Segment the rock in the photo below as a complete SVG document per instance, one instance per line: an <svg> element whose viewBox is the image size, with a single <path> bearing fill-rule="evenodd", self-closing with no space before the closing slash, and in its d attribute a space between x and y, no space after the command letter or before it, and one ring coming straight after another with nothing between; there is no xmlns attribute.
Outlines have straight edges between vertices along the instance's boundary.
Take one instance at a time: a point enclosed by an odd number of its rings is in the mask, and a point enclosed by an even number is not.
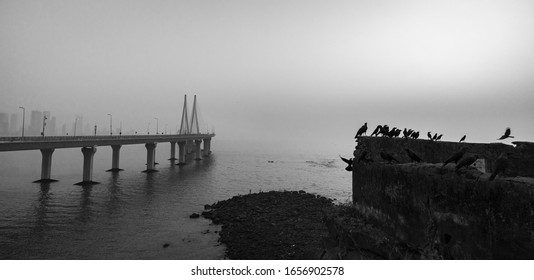
<svg viewBox="0 0 534 280"><path fill-rule="evenodd" d="M165 243L164 245L163 243L163 248L166 248L170 246L170 243Z"/></svg>
<svg viewBox="0 0 534 280"><path fill-rule="evenodd" d="M324 210L334 207L331 201L323 197L310 194L300 191L266 192L235 196L227 200L216 203L209 212L203 212L202 216L212 220L213 224L222 224L219 240L227 246L226 256L231 259L316 259L320 257L322 250L321 239L329 234L322 220Z"/></svg>
<svg viewBox="0 0 534 280"><path fill-rule="evenodd" d="M192 218L198 218L201 216L197 213L194 213L190 215L190 218L194 219Z"/></svg>

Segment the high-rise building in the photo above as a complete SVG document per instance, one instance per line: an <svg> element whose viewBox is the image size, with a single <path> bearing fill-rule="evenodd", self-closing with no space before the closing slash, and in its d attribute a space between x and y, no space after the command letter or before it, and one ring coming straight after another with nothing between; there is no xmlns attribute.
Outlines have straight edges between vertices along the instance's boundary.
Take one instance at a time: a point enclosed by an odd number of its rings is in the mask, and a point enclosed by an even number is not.
<svg viewBox="0 0 534 280"><path fill-rule="evenodd" d="M30 136L39 136L42 130L43 115L41 111L39 111L33 110L32 112L31 110L30 120L30 124L28 128L28 132L27 135Z"/></svg>
<svg viewBox="0 0 534 280"><path fill-rule="evenodd" d="M17 136L20 129L18 126L18 114L14 113L12 115L11 113L10 119L9 134L12 136Z"/></svg>
<svg viewBox="0 0 534 280"><path fill-rule="evenodd" d="M8 136L9 134L9 114L5 113L0 113L0 135L3 136Z"/></svg>

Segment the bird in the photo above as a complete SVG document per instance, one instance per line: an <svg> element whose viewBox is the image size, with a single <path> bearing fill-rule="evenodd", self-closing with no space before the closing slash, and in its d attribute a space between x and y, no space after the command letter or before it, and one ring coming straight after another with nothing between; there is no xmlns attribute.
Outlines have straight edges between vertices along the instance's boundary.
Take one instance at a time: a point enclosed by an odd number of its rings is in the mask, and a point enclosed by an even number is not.
<svg viewBox="0 0 534 280"><path fill-rule="evenodd" d="M393 161L397 162L398 163L400 162L396 159L390 154L383 151L382 152L381 150L380 155L382 158L390 163Z"/></svg>
<svg viewBox="0 0 534 280"><path fill-rule="evenodd" d="M433 140L437 140L438 135L439 134L435 133L432 139Z"/></svg>
<svg viewBox="0 0 534 280"><path fill-rule="evenodd" d="M495 166L494 170L489 178L489 181L493 181L498 174L504 172L505 170L508 166L508 155L511 155L508 153L501 153L497 159L496 158Z"/></svg>
<svg viewBox="0 0 534 280"><path fill-rule="evenodd" d="M439 134L441 135L437 136L436 140L438 141L441 140L441 139L443 135L444 134Z"/></svg>
<svg viewBox="0 0 534 280"><path fill-rule="evenodd" d="M422 161L420 157L415 154L414 152L407 148L405 150L412 161L417 162L418 162L418 163Z"/></svg>
<svg viewBox="0 0 534 280"><path fill-rule="evenodd" d="M432 137L432 135L430 131L429 133L428 131L427 136L429 139L429 140L433 140Z"/></svg>
<svg viewBox="0 0 534 280"><path fill-rule="evenodd" d="M460 139L459 143L460 143L466 139L466 135L465 135Z"/></svg>
<svg viewBox="0 0 534 280"><path fill-rule="evenodd" d="M380 125L378 125L372 133L371 136L377 135L376 136L380 133L381 129L382 131L382 126Z"/></svg>
<svg viewBox="0 0 534 280"><path fill-rule="evenodd" d="M478 158L478 155L475 154L475 155L468 156L463 158L459 160L455 168L458 171L460 168L465 167L467 168L468 167L474 163Z"/></svg>
<svg viewBox="0 0 534 280"><path fill-rule="evenodd" d="M419 131L415 132L413 132L411 136L413 139L418 139L419 135Z"/></svg>
<svg viewBox="0 0 534 280"><path fill-rule="evenodd" d="M510 128L506 128L506 130L504 134L505 135L503 135L498 139L496 140L502 140L508 138L514 138L514 136L509 135L511 134L511 130Z"/></svg>
<svg viewBox="0 0 534 280"><path fill-rule="evenodd" d="M402 132L403 134L403 138L407 138L406 139L408 138L410 134L408 130L405 128L404 129Z"/></svg>
<svg viewBox="0 0 534 280"><path fill-rule="evenodd" d="M459 151L455 153L450 157L443 163L442 168L447 165L447 164L451 162L458 163L458 162L463 156L468 149L467 147L462 147Z"/></svg>
<svg viewBox="0 0 534 280"><path fill-rule="evenodd" d="M347 171L351 171L353 170L352 163L353 165L353 160L352 158L348 159L341 157L341 155L338 156L344 161L344 162L348 164L346 168L344 169Z"/></svg>
<svg viewBox="0 0 534 280"><path fill-rule="evenodd" d="M358 130L356 135L355 138L356 138L362 135L363 134L367 135L366 134L367 128L367 122L365 122L365 124Z"/></svg>
<svg viewBox="0 0 534 280"><path fill-rule="evenodd" d="M384 127L383 125L380 131L380 134L383 136L388 136L389 134L389 127L388 125L384 125Z"/></svg>

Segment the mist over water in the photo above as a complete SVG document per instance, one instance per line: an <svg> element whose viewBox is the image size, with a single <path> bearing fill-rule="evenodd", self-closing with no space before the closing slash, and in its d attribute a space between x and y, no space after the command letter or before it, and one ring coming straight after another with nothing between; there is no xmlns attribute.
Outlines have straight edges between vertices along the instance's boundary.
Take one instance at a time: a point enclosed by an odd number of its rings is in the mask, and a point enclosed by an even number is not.
<svg viewBox="0 0 534 280"><path fill-rule="evenodd" d="M172 165L167 159L170 153L170 144L161 142L157 147L157 173L145 174L146 150L143 145L126 145L122 147L120 167L125 170L118 173L104 172L111 166L111 147L98 147L95 155L93 179L101 184L83 187L73 184L82 180L82 155L80 149L56 149L53 155L52 178L60 181L50 184L31 183L40 177L40 151L0 152L0 249L0 258L7 259L219 259L224 257L224 246L217 243L219 227L204 218L190 219L189 214L200 213L204 206L240 194L273 190L303 190L336 199L340 202L346 202L350 199L351 187L350 174L335 153L310 155L295 153L270 151L254 152L240 148L238 144L227 146L218 145L216 136L212 142L212 155L200 161L191 161L185 166ZM166 248L162 248L165 243L171 244Z"/></svg>

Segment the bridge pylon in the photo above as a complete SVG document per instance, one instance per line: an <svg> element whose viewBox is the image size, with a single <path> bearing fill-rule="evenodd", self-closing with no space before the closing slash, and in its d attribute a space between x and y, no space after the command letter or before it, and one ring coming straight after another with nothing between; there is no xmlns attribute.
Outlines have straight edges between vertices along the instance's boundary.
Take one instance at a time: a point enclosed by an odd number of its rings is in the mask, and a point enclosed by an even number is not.
<svg viewBox="0 0 534 280"><path fill-rule="evenodd" d="M191 125L189 126L191 135L192 134L200 134L199 124L198 121L197 106L197 102L196 95L194 95L193 109L192 112L191 121Z"/></svg>
<svg viewBox="0 0 534 280"><path fill-rule="evenodd" d="M183 107L181 123L180 128L178 132L178 134L182 135L183 134L190 134L189 124L188 119L187 100L187 95L184 95L184 103Z"/></svg>

